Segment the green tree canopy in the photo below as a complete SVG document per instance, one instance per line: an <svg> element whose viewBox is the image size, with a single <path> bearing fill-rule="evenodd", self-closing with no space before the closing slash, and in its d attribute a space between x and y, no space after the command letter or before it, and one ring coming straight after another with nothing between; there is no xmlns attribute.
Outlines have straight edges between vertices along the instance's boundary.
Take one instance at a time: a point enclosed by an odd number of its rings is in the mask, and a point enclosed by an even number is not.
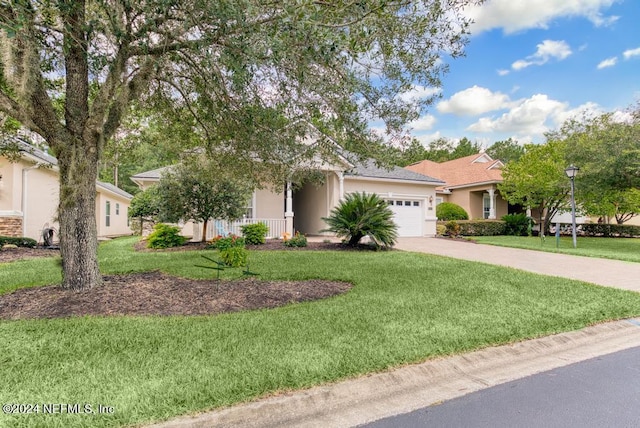
<svg viewBox="0 0 640 428"><path fill-rule="evenodd" d="M508 138L510 139L494 142L485 152L494 159L498 159L506 164L506 163L519 160L525 153L524 146L520 144L515 140Z"/></svg>
<svg viewBox="0 0 640 428"><path fill-rule="evenodd" d="M286 167L335 152L335 142L350 141L354 151L365 155L372 137L366 128L369 120L383 120L390 133L401 131L403 124L417 117L434 98L409 103L400 95L419 86L437 88L447 67L443 57L458 57L463 53L469 22L461 13L464 6L481 2L472 0L435 1L431 0L400 1L378 0L347 2L236 0L232 1L148 0L133 2L126 0L29 0L0 2L0 110L46 140L58 160L60 181L60 237L64 288L87 289L102 282L97 260L97 231L95 217L95 181L106 143L115 135L132 103L150 103L171 123L181 120L175 111L189 111L202 146L224 165L255 170L264 179L288 172ZM308 139L311 125L316 132L311 145Z"/></svg>
<svg viewBox="0 0 640 428"><path fill-rule="evenodd" d="M498 185L498 189L503 197L511 204L518 204L539 210L539 221L541 234L548 231L551 220L555 214L568 208L569 204L570 183L564 171L567 166L565 154L567 144L563 141L548 141L547 143L539 145L532 144L525 146L525 153L519 160L507 163L502 171L503 182Z"/></svg>
<svg viewBox="0 0 640 428"><path fill-rule="evenodd" d="M618 223L622 223L640 213L640 201L636 195L640 187L640 111L635 111L630 119L620 120L613 113L609 113L581 120L569 120L551 137L565 140L567 147L567 162L580 166L580 172L576 179L576 200L592 214L604 217L615 218Z"/></svg>

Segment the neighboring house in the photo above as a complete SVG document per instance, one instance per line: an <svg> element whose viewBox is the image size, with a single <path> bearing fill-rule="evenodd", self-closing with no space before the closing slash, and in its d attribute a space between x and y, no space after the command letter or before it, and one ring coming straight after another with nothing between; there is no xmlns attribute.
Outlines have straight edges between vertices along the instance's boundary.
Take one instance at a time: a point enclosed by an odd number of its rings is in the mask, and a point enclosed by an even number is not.
<svg viewBox="0 0 640 428"><path fill-rule="evenodd" d="M437 187L437 203L446 202L451 202L461 206L469 215L470 219L498 219L510 212L508 202L501 197L496 185L502 182L501 170L503 163L499 160L495 160L485 153L481 153L441 163L425 160L409 165L404 169L440 179L445 183Z"/></svg>
<svg viewBox="0 0 640 428"><path fill-rule="evenodd" d="M343 158L336 164L318 163L318 168L325 176L322 184L307 183L294 191L291 183L283 183L282 191L274 191L267 189L258 189L254 191L245 218L236 222L227 222L213 221L211 227L207 227L209 240L221 230L239 234L239 225L264 221L270 228L270 237L281 237L285 232L292 235L295 231L308 235L324 235L321 230L327 227L322 218L330 215L331 211L347 193L358 192L376 193L387 201L394 214L400 236L434 236L436 232L436 222L435 209L436 187L445 184L440 180L396 167L389 170L375 166L373 162L354 164ZM158 182L165 168L135 174L131 179L143 190ZM192 235L194 240L200 240L201 226L188 224L183 227L184 235ZM193 233L188 233L192 227Z"/></svg>
<svg viewBox="0 0 640 428"><path fill-rule="evenodd" d="M20 150L20 159L15 163L4 157L0 157L0 235L30 237L41 243L43 230L48 227L58 230L57 211L59 200L59 186L57 160L43 151L37 149L22 141L17 140ZM98 237L101 238L132 234L128 224L128 210L132 195L108 183L96 182L96 214ZM56 233L53 239L59 238Z"/></svg>

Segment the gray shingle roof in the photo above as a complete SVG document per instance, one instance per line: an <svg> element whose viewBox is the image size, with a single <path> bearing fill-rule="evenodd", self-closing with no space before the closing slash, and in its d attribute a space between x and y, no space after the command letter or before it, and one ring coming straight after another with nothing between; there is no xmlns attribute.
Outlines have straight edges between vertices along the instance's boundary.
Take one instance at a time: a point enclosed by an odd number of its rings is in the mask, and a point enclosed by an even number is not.
<svg viewBox="0 0 640 428"><path fill-rule="evenodd" d="M358 163L349 171L345 172L345 176L367 177L372 178L396 180L414 181L432 183L436 185L445 184L442 180L432 177L420 174L395 166L391 170L376 166L374 161L368 159L366 162Z"/></svg>
<svg viewBox="0 0 640 428"><path fill-rule="evenodd" d="M171 166L167 166L163 167L152 170L139 173L131 177L133 179L155 179L159 180L160 179L163 172L167 170Z"/></svg>
<svg viewBox="0 0 640 428"><path fill-rule="evenodd" d="M98 181L97 180L96 185L121 196L130 199L134 198L132 197L134 196L125 191L119 188L112 184L104 182Z"/></svg>

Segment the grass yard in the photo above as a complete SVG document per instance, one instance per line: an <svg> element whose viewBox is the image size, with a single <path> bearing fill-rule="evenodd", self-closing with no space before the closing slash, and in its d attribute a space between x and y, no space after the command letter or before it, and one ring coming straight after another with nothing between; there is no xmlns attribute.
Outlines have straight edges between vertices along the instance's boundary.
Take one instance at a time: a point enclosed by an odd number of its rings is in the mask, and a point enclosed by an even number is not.
<svg viewBox="0 0 640 428"><path fill-rule="evenodd" d="M291 305L276 309L212 316L184 317L98 317L0 322L0 403L45 403L90 404L94 414L0 415L0 427L110 427L142 424L241 402L280 391L303 388L440 356L579 328L599 322L640 315L640 294L470 262L407 252L256 252L249 254L251 268L266 279L297 279L320 278L353 282L356 286L346 294L321 301ZM192 266L200 262L199 252L134 253L131 238L104 243L100 249L101 267L106 274L157 269L176 275L209 278L212 272ZM0 294L24 285L55 283L60 276L52 259L27 261L0 265ZM96 414L99 405L113 407L113 414Z"/></svg>
<svg viewBox="0 0 640 428"><path fill-rule="evenodd" d="M568 254L592 257L614 259L633 262L640 262L640 238L613 238L591 237L577 237L577 248L573 249L573 244L572 237L562 236L557 247L555 236L548 236L544 240L538 237L492 236L472 237L478 243L542 251L564 253Z"/></svg>

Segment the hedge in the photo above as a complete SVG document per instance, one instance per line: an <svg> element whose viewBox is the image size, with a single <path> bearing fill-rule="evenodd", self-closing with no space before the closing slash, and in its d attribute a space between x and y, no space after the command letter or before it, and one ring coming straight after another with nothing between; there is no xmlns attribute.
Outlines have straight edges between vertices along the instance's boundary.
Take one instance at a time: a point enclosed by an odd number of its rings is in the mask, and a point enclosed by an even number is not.
<svg viewBox="0 0 640 428"><path fill-rule="evenodd" d="M501 235L505 234L505 230L506 226L504 221L496 220L460 220L455 222L460 226L460 230L459 234L463 236L488 236ZM440 224L445 225L446 222L437 222Z"/></svg>
<svg viewBox="0 0 640 428"><path fill-rule="evenodd" d="M634 225L628 225L589 223L580 225L580 228L585 236L619 237L640 237L640 226Z"/></svg>
<svg viewBox="0 0 640 428"><path fill-rule="evenodd" d="M37 241L33 239L26 237L16 237L0 236L0 247L7 245L15 245L19 247L28 247L32 248L37 246Z"/></svg>

